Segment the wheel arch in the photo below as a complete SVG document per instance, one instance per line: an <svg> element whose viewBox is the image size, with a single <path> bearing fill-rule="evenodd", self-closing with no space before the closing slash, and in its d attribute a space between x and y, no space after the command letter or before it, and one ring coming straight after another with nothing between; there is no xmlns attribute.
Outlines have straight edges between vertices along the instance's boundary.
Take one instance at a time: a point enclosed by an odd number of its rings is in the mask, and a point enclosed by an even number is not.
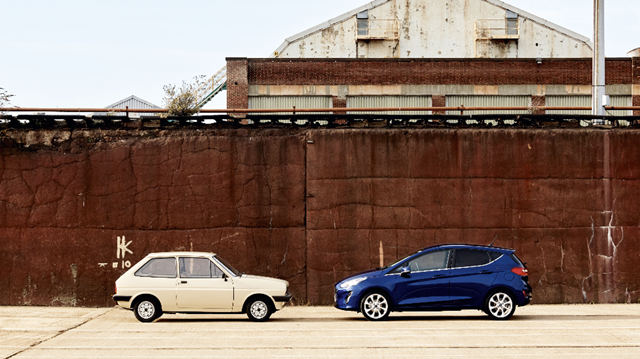
<svg viewBox="0 0 640 359"><path fill-rule="evenodd" d="M358 302L358 309L364 297L372 293L377 292L386 296L390 303L390 307L393 308L395 307L395 302L393 297L391 293L387 288L379 286L374 286L376 287L371 287L364 290L359 293L357 304Z"/></svg>
<svg viewBox="0 0 640 359"><path fill-rule="evenodd" d="M514 300L514 304L518 307L518 299L515 292L513 290L507 286L502 285L498 285L488 290L482 301L482 305L484 308L484 305L490 296L500 291L505 292L511 296Z"/></svg>
<svg viewBox="0 0 640 359"><path fill-rule="evenodd" d="M276 312L276 307L275 302L272 297L266 294L262 293L255 293L246 297L242 306L242 312L240 313L247 313L247 307L249 303L253 300L258 298L262 298L269 307L269 308L272 313Z"/></svg>
<svg viewBox="0 0 640 359"><path fill-rule="evenodd" d="M130 303L130 308L131 310L135 310L135 308L139 302L145 299L149 299L155 301L157 304L160 310L162 310L162 304L160 300L154 295L150 293L141 293L131 298Z"/></svg>

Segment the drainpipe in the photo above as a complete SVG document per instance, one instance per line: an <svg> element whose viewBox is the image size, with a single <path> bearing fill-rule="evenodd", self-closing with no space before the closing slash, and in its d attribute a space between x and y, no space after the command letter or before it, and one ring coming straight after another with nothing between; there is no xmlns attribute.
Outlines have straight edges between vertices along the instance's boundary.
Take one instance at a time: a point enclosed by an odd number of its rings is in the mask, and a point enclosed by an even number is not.
<svg viewBox="0 0 640 359"><path fill-rule="evenodd" d="M592 115L597 116L604 116L605 114L604 104L605 88L605 49L604 26L604 0L594 0L594 40L593 63L593 79L592 102Z"/></svg>

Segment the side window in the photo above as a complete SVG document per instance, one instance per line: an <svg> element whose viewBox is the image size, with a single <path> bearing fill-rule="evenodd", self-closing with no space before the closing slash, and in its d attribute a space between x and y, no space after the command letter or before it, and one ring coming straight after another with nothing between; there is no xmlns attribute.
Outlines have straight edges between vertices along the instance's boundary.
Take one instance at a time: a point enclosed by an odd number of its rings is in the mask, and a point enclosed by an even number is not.
<svg viewBox="0 0 640 359"><path fill-rule="evenodd" d="M135 273L135 276L144 277L176 278L176 262L175 258L154 258L149 261L141 268Z"/></svg>
<svg viewBox="0 0 640 359"><path fill-rule="evenodd" d="M223 277L223 273L222 270L217 267L214 263L210 261L211 263L211 269L212 277L215 278L221 278Z"/></svg>
<svg viewBox="0 0 640 359"><path fill-rule="evenodd" d="M212 264L210 259L206 258L186 258L182 257L179 258L180 276L182 278L212 278Z"/></svg>
<svg viewBox="0 0 640 359"><path fill-rule="evenodd" d="M448 263L450 250L441 250L440 251L430 252L415 258L409 261L406 266L409 266L412 272L428 271L431 270L446 269Z"/></svg>
<svg viewBox="0 0 640 359"><path fill-rule="evenodd" d="M488 252L481 250L457 249L455 253L455 259L454 268L480 266L488 264L491 260Z"/></svg>

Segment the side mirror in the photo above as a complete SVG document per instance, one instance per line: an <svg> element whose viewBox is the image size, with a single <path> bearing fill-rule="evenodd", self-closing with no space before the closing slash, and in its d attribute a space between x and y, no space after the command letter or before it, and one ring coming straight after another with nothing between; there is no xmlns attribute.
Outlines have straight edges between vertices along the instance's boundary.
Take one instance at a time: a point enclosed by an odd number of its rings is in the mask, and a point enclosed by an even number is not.
<svg viewBox="0 0 640 359"><path fill-rule="evenodd" d="M403 267L401 270L400 275L403 277L409 277L411 271L410 267Z"/></svg>
<svg viewBox="0 0 640 359"><path fill-rule="evenodd" d="M224 272L222 275L222 277L226 283L228 281L227 276Z"/></svg>

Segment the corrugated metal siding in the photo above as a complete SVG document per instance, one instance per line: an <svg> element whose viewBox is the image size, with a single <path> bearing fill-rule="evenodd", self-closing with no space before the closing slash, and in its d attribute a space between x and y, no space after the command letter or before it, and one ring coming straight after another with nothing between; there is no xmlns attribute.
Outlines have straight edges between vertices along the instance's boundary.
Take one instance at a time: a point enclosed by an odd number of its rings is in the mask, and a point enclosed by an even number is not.
<svg viewBox="0 0 640 359"><path fill-rule="evenodd" d="M351 96L347 98L347 108L371 108L400 107L432 107L432 96ZM389 111L385 112L347 112L349 113L364 114L362 113L385 114L403 115L420 114L431 114L431 111L414 112L400 111Z"/></svg>
<svg viewBox="0 0 640 359"><path fill-rule="evenodd" d="M446 96L446 107L457 107L461 106L470 107L529 107L531 104L531 96L479 96ZM528 110L517 111L503 110L501 111L464 111L464 115L485 114L527 114ZM460 111L448 111L448 113L453 115L460 114Z"/></svg>
<svg viewBox="0 0 640 359"><path fill-rule="evenodd" d="M591 96L587 95L582 96L546 96L546 106L581 106L591 107L592 105ZM632 100L632 96L611 96L611 106L631 106ZM565 114L588 115L592 115L590 110L581 111L573 110L551 110L545 112L548 114ZM619 110L621 111L608 111L608 115L623 116L632 116L634 111Z"/></svg>
<svg viewBox="0 0 640 359"><path fill-rule="evenodd" d="M249 97L249 109L291 109L295 106L297 109L312 108L332 108L333 103L332 101L332 97L328 96L256 96L252 97ZM272 114L291 114L291 112L287 113L269 113Z"/></svg>

